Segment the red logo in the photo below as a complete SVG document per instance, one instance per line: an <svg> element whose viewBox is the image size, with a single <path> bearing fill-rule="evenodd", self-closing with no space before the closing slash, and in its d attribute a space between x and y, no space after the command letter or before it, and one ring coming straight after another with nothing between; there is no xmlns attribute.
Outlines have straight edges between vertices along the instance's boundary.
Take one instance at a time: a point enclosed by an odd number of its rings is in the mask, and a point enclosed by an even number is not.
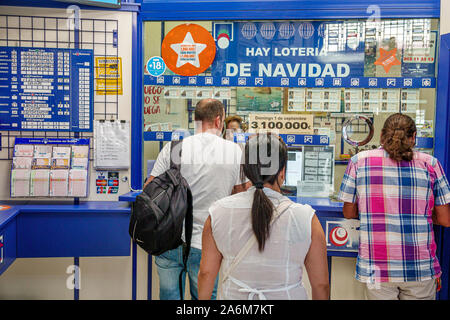
<svg viewBox="0 0 450 320"><path fill-rule="evenodd" d="M397 48L395 48L389 51L380 48L380 58L376 61L373 63L376 65L382 65L386 73L389 73L391 67L395 65L400 65L401 63L397 58L396 56Z"/></svg>
<svg viewBox="0 0 450 320"><path fill-rule="evenodd" d="M348 241L348 234L345 228L338 226L339 227L334 227L330 232L330 242L335 246L344 246Z"/></svg>
<svg viewBox="0 0 450 320"><path fill-rule="evenodd" d="M204 28L196 24L182 24L172 29L164 38L161 49L161 55L168 68L176 74L183 76L194 76L203 72L211 65L214 60L216 51L215 41L209 32Z"/></svg>

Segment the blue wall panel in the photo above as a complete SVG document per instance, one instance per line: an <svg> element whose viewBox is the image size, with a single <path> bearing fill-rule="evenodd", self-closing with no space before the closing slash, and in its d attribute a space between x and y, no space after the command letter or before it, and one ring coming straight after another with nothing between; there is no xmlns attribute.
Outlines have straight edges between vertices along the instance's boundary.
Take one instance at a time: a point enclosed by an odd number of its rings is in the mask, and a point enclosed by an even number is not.
<svg viewBox="0 0 450 320"><path fill-rule="evenodd" d="M17 218L17 233L21 235L17 240L17 257L23 258L42 257L78 257L101 256L130 256L130 238L128 232L129 214L105 213L88 213L78 212L62 213L58 212L52 213L34 212L32 213L21 213Z"/></svg>
<svg viewBox="0 0 450 320"><path fill-rule="evenodd" d="M0 237L3 238L0 244L2 246L0 249L0 254L2 254L3 259L0 265L0 275L13 263L16 258L16 221L12 220L0 229Z"/></svg>

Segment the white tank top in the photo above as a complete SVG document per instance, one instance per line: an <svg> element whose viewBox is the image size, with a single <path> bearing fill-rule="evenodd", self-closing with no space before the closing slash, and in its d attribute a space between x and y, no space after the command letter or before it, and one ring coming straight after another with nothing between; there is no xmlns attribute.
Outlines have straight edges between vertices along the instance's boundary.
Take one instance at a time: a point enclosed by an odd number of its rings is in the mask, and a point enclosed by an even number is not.
<svg viewBox="0 0 450 320"><path fill-rule="evenodd" d="M279 299L287 300L292 299L300 300L308 298L302 283L304 261L311 243L311 221L315 211L308 205L294 203L274 222L263 252L259 252L257 243L252 247L247 254L239 263L222 286L217 298L227 300L236 300L251 299L255 297L272 300ZM251 209L255 188L253 187L247 191L224 198L215 202L209 209L213 236L217 246L223 257L222 270L227 270L235 257L253 234L251 223ZM269 188L262 189L276 207L288 198Z"/></svg>

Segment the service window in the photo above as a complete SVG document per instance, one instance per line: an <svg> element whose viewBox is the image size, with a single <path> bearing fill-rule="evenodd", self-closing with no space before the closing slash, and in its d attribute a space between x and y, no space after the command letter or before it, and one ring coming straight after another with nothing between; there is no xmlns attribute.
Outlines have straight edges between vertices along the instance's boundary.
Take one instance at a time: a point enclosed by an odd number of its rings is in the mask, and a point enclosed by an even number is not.
<svg viewBox="0 0 450 320"><path fill-rule="evenodd" d="M418 138L433 138L436 100L437 49L439 36L439 19L383 19L371 21L366 20L310 21L154 21L144 23L144 131L171 131L179 129L194 131L194 112L196 103L201 99L209 97L221 100L225 106L227 115L238 115L244 119L244 130L256 129L259 124L251 120L260 114L312 115L310 127L313 134L328 135L334 151L333 183L335 193L339 188L348 157L358 151L378 147L382 125L390 114L399 112L408 114L415 120L418 127ZM357 150L342 138L343 125L350 116L359 114L365 116L373 122L374 134L370 142ZM355 119L347 128L348 139L363 141L370 131L365 121ZM145 141L144 160L156 159L161 144ZM424 139L417 145L432 154L433 142L429 139ZM285 122L278 127L276 122L272 126L276 129L286 129L291 133L296 133L296 127ZM311 173L307 179L314 179Z"/></svg>

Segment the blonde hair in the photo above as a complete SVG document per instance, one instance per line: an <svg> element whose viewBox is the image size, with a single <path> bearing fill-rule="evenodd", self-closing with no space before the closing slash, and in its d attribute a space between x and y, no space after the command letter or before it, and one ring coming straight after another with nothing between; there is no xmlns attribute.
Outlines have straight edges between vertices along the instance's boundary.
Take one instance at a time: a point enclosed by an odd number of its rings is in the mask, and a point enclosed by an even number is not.
<svg viewBox="0 0 450 320"><path fill-rule="evenodd" d="M231 115L233 116L229 116L225 118L225 129L228 125L228 123L235 121L239 123L240 127L241 126L243 121L241 117L236 115Z"/></svg>

